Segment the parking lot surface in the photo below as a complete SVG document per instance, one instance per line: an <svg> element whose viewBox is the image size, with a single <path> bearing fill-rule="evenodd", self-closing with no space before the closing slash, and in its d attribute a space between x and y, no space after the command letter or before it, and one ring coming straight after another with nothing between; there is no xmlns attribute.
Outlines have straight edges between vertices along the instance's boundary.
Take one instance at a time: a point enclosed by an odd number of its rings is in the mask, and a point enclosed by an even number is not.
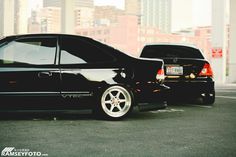
<svg viewBox="0 0 236 157"><path fill-rule="evenodd" d="M126 157L132 157L130 156L141 157L198 157L236 157L236 86L218 86L216 96L217 94L216 102L213 107L190 104L182 102L169 106L166 110L142 113L136 112L132 113L128 118L122 121L107 121L97 120L87 111L68 111L46 112L42 111L28 112L24 111L18 112L0 112L0 152L6 147L14 147L17 149L27 149L47 154L51 157L83 157L87 156L96 157L115 157L119 156Z"/></svg>

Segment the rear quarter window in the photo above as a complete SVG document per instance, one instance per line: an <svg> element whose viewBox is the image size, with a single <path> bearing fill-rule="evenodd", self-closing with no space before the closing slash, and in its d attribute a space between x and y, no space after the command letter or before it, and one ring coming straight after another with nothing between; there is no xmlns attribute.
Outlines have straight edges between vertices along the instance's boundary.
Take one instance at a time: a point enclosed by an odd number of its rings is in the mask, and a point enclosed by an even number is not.
<svg viewBox="0 0 236 157"><path fill-rule="evenodd" d="M104 63L111 62L115 60L113 56L103 51L103 49L96 45L90 42L90 39L86 39L77 37L69 36L62 36L61 39L60 46L61 44L61 59L60 64L64 65L69 64L89 64Z"/></svg>
<svg viewBox="0 0 236 157"><path fill-rule="evenodd" d="M195 48L183 46L178 46L160 45L154 45L150 46L145 46L141 54L141 57L150 58L162 58L160 59L169 58L191 58L200 59L204 59L203 55L202 55L201 51Z"/></svg>

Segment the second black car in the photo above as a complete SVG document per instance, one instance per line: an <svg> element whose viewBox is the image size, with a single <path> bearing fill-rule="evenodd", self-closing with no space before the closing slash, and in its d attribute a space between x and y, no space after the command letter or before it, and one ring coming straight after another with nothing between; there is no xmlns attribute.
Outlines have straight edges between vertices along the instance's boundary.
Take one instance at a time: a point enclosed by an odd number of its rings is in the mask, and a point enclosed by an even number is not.
<svg viewBox="0 0 236 157"><path fill-rule="evenodd" d="M164 60L165 68L165 73L166 77L165 80L165 84L171 88L171 92L169 94L169 100L173 100L173 98L179 98L190 99L192 100L197 98L201 98L204 104L213 104L215 101L215 90L213 76L213 72L210 64L204 57L199 49L193 46L190 46L178 44L154 44L145 46L141 53L141 57L150 58L158 58Z"/></svg>

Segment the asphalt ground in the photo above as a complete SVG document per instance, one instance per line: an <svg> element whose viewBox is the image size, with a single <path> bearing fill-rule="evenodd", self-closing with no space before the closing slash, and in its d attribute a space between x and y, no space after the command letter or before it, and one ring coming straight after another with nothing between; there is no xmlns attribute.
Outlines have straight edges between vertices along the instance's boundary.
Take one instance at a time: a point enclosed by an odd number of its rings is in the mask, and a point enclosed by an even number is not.
<svg viewBox="0 0 236 157"><path fill-rule="evenodd" d="M14 147L17 149L28 149L31 151L38 151L47 154L51 157L113 157L133 157L226 157L236 157L236 86L219 86L216 93L217 97L214 106L204 106L193 104L187 104L180 102L174 105L170 106L165 110L152 112L140 113L135 111L126 119L122 121L108 121L96 120L89 111L70 111L44 112L40 111L30 112L23 111L19 112L0 112L0 153L6 147Z"/></svg>

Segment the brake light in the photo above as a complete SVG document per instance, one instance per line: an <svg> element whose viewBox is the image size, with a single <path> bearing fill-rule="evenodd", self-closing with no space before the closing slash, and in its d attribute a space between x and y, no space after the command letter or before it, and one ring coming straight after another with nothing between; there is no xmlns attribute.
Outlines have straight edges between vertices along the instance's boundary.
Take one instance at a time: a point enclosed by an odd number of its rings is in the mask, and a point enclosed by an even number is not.
<svg viewBox="0 0 236 157"><path fill-rule="evenodd" d="M162 69L159 69L157 73L156 78L158 81L163 81L165 79L165 75L164 68L160 68Z"/></svg>
<svg viewBox="0 0 236 157"><path fill-rule="evenodd" d="M203 67L203 68L199 74L199 76L206 76L213 77L213 72L210 64L209 63L205 63Z"/></svg>

